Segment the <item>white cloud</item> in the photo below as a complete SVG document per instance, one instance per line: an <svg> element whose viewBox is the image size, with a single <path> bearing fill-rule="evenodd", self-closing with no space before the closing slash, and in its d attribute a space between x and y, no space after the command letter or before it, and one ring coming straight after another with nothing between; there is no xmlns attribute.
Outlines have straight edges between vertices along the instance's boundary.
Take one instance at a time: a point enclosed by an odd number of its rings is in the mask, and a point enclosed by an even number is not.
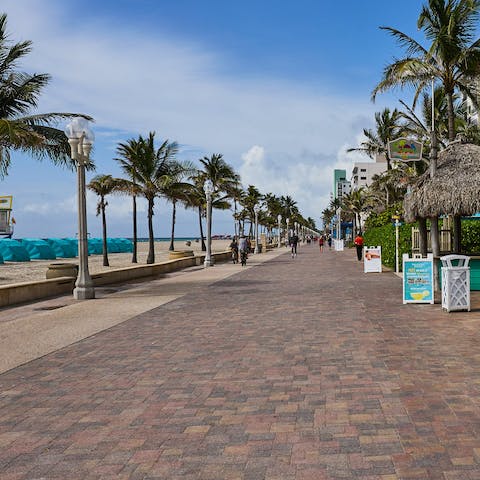
<svg viewBox="0 0 480 480"><path fill-rule="evenodd" d="M255 184L261 191L294 196L303 214L318 219L328 200L334 168L351 168L352 156L345 153L345 149L358 140L358 124L369 122L373 108L367 101L323 92L320 85L315 89L283 79L244 74L242 78L228 77L221 73L225 59L199 45L162 36L156 32L141 32L126 24L114 29L104 17L92 22L76 23L73 29L69 19L78 14L73 5L55 1L43 2L32 0L4 0L3 9L8 13L9 28L15 40L28 38L34 41L34 51L28 58L28 70L50 72L53 80L40 104L42 111L81 111L93 115L102 129L101 134L111 151L124 132L141 133L156 130L161 137L177 140L191 149L207 153L220 152L240 171L244 185ZM110 200L111 215L124 219L127 229L130 200ZM102 163L102 170L107 171L108 163Z"/></svg>

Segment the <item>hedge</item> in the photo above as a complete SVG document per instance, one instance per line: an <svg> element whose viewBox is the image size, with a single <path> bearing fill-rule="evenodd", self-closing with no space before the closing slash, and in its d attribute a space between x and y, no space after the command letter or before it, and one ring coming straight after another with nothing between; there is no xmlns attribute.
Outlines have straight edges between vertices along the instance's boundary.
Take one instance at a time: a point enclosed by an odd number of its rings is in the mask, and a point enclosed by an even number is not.
<svg viewBox="0 0 480 480"><path fill-rule="evenodd" d="M462 220L462 252L465 252L469 254L480 253L480 221L476 220Z"/></svg>
<svg viewBox="0 0 480 480"><path fill-rule="evenodd" d="M395 268L395 227L391 224L380 227L372 228L365 232L364 237L364 246L382 246L382 263L391 268ZM399 227L399 268L402 269L402 254L407 253L411 256L411 238L412 224L404 224Z"/></svg>

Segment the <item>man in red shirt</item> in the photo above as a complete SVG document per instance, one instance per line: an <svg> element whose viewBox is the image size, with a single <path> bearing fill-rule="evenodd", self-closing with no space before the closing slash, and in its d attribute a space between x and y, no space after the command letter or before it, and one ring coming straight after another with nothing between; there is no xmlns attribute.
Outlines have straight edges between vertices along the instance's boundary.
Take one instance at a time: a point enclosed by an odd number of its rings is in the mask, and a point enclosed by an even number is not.
<svg viewBox="0 0 480 480"><path fill-rule="evenodd" d="M354 241L355 247L356 247L357 255L358 260L360 261L362 260L362 256L364 240L360 233L358 233Z"/></svg>

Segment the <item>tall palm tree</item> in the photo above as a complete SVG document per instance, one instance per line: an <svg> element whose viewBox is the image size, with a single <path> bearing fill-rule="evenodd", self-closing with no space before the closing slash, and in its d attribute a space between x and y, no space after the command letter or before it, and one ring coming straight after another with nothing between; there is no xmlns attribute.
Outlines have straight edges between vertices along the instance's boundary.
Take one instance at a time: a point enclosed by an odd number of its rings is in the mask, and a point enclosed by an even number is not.
<svg viewBox="0 0 480 480"><path fill-rule="evenodd" d="M122 170L127 177L118 186L120 191L122 191L132 197L132 211L133 233L133 242L132 263L137 263L137 245L138 241L137 228L137 196L141 195L140 189L136 182L135 163L136 159L141 155L141 143L135 139L131 139L124 143L119 143L116 151L119 156L113 160L118 162Z"/></svg>
<svg viewBox="0 0 480 480"><path fill-rule="evenodd" d="M227 203L228 193L227 193L233 186L237 185L240 179L239 175L235 172L232 166L225 161L222 154L213 154L209 157L205 156L199 160L203 168L199 172L199 178L202 183L202 187L203 189L203 184L207 179L212 182L214 190L212 197L212 201L210 209L217 208L222 208ZM211 224L206 227L211 231L212 214L210 210L208 217Z"/></svg>
<svg viewBox="0 0 480 480"><path fill-rule="evenodd" d="M0 17L0 179L8 174L8 170L11 162L11 150L21 150L37 159L49 158L56 164L67 166L73 169L75 164L70 157L70 150L67 138L62 130L54 127L61 121L74 116L81 116L89 120L92 118L84 114L64 113L58 113L32 114L38 104L38 98L51 79L48 74L30 74L16 70L23 57L32 51L32 42L26 41L11 44L7 30L7 15L3 13ZM87 168L93 168L93 162Z"/></svg>
<svg viewBox="0 0 480 480"><path fill-rule="evenodd" d="M454 93L457 89L475 101L476 97L471 81L478 73L478 67L480 60L480 40L475 38L480 8L480 0L428 0L422 9L418 18L417 25L424 33L429 46L425 47L406 34L392 27L380 27L392 35L406 51L406 57L387 66L384 70L382 79L372 92L373 101L377 94L395 87L412 86L415 90L415 104L418 97L430 84L433 78L441 83L447 97L448 137L450 141L455 139Z"/></svg>
<svg viewBox="0 0 480 480"><path fill-rule="evenodd" d="M174 243L176 216L176 207L178 202L185 204L187 204L190 197L194 195L194 186L184 180L192 174L194 170L193 165L189 162L176 160L171 162L168 173L164 175L160 183L160 195L166 199L167 201L172 203L172 214L171 237L169 249L171 251L175 250Z"/></svg>
<svg viewBox="0 0 480 480"><path fill-rule="evenodd" d="M401 116L399 111L395 108L391 113L389 108L385 108L382 112L375 112L375 130L369 129L363 129L364 136L366 137L366 141L362 142L360 147L350 148L346 152L358 151L367 154L370 158L375 159L377 155L384 155L387 162L387 169L391 170L391 163L388 151L388 142L400 137L402 127L400 123Z"/></svg>
<svg viewBox="0 0 480 480"><path fill-rule="evenodd" d="M359 232L361 235L362 229L361 218L361 214L366 210L367 202L367 196L364 188L360 188L356 190L353 190L342 198L342 209L344 209L348 212L353 216L354 224L354 232Z"/></svg>
<svg viewBox="0 0 480 480"><path fill-rule="evenodd" d="M249 236L252 236L253 230L253 226L255 215L254 209L255 205L259 204L263 196L257 188L253 185L249 185L244 195L241 200L241 204L245 212L244 217L249 219L250 225L249 232Z"/></svg>
<svg viewBox="0 0 480 480"><path fill-rule="evenodd" d="M115 179L110 175L97 175L88 183L87 187L96 194L99 198L97 205L97 216L101 214L102 218L102 228L103 250L103 266L109 266L107 242L107 229L105 209L108 204L105 200L105 197L115 191L117 183Z"/></svg>
<svg viewBox="0 0 480 480"><path fill-rule="evenodd" d="M176 142L170 142L166 139L157 149L155 146L155 132L150 132L147 138L139 136L135 148L130 151L128 161L132 164L134 180L140 194L147 200L148 208L147 213L148 221L149 249L147 257L147 265L155 262L155 254L153 224L153 220L155 199L161 189L161 182L168 174L175 156L178 151L178 146Z"/></svg>

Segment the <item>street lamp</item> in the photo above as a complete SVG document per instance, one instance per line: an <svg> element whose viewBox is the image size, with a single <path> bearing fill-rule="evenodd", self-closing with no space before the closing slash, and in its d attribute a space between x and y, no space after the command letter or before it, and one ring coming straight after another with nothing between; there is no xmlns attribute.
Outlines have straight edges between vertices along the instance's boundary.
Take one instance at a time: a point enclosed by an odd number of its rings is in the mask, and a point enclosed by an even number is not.
<svg viewBox="0 0 480 480"><path fill-rule="evenodd" d="M277 217L278 223L278 248L282 247L281 246L281 227L282 215L280 214L279 213Z"/></svg>
<svg viewBox="0 0 480 480"><path fill-rule="evenodd" d="M77 166L77 184L78 206L78 247L79 269L77 278L73 292L74 298L78 300L91 299L95 298L95 292L92 280L89 273L88 266L88 251L87 228L86 203L85 172L85 164L89 162L89 157L94 139L94 133L90 130L88 121L81 117L74 117L66 127L65 131L71 150L71 157Z"/></svg>
<svg viewBox="0 0 480 480"><path fill-rule="evenodd" d="M258 227L258 214L260 210L260 207L257 203L254 207L255 219L255 245L254 254L256 254L260 253L259 246Z"/></svg>
<svg viewBox="0 0 480 480"><path fill-rule="evenodd" d="M288 240L290 235L289 226L290 219L288 218L286 218L286 232L285 245L288 249Z"/></svg>
<svg viewBox="0 0 480 480"><path fill-rule="evenodd" d="M204 267L206 268L212 266L211 251L211 224L212 202L212 195L214 191L214 186L211 180L207 179L204 184L204 191L206 195L207 205L207 237L206 254L204 262Z"/></svg>

